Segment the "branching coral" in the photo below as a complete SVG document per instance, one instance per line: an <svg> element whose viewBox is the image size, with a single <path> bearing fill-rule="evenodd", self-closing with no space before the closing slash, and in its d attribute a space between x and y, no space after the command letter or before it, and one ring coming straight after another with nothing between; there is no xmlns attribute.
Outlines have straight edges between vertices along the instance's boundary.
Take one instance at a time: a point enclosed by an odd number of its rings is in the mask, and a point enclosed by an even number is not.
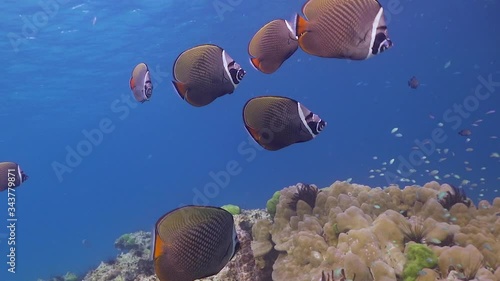
<svg viewBox="0 0 500 281"><path fill-rule="evenodd" d="M137 243L135 238L133 235L129 234L124 234L118 238L115 242L115 247L120 250L125 251L126 251L139 248L139 244Z"/></svg>

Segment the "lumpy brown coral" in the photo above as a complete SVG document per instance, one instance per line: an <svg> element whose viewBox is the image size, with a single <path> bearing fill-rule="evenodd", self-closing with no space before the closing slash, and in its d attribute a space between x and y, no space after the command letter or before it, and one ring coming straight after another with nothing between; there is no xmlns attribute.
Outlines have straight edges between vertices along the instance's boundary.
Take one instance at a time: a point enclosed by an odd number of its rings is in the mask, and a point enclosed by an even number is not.
<svg viewBox="0 0 500 281"><path fill-rule="evenodd" d="M438 260L438 263L441 273L447 275L454 270L453 275L460 280L471 280L475 278L477 273L479 269L483 267L483 256L478 249L471 245L467 245L466 247L455 246L451 247L446 247L441 253Z"/></svg>
<svg viewBox="0 0 500 281"><path fill-rule="evenodd" d="M260 234L259 245L266 245L266 252L271 244L279 254L273 265L272 281L293 280L303 281L318 280L403 280L403 271L406 261L406 249L409 242L427 244L439 258L439 268L422 270L421 275L413 277L422 280L436 280L449 278L476 278L479 274L498 281L495 271L500 265L500 219L497 215L500 211L500 199L495 199L492 204L480 202L477 208L461 191L446 184L441 185L436 182L431 182L423 186L408 186L402 189L396 186L383 189L342 182L338 182L317 192L315 203L297 201L297 191L302 185L288 187L281 190L274 221L265 223L265 228L269 235ZM449 258L457 254L459 248L462 256L466 258L459 260ZM264 224L256 223L253 228L253 233L257 233ZM342 276L334 274L342 271ZM270 239L266 244L264 237Z"/></svg>

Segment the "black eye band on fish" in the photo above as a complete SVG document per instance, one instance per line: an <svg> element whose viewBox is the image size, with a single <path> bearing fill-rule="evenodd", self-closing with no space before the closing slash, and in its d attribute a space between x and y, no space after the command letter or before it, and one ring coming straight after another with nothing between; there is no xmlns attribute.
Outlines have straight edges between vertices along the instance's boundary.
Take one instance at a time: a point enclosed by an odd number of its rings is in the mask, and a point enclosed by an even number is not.
<svg viewBox="0 0 500 281"><path fill-rule="evenodd" d="M239 69L237 73L237 78L240 80L242 80L244 76L246 73L243 69Z"/></svg>
<svg viewBox="0 0 500 281"><path fill-rule="evenodd" d="M148 100L152 95L153 88L152 81L148 79L148 80L145 81L144 86L144 91L147 98ZM146 77L149 78L149 76Z"/></svg>
<svg viewBox="0 0 500 281"><path fill-rule="evenodd" d="M392 46L392 41L389 39L387 37L384 33L381 32L376 35L373 47L372 48L372 54L375 55L376 55L387 49Z"/></svg>
<svg viewBox="0 0 500 281"><path fill-rule="evenodd" d="M129 84L135 99L139 102L143 103L151 98L153 89L152 81L150 75L150 71L149 73L148 66L144 63L140 63L133 69Z"/></svg>
<svg viewBox="0 0 500 281"><path fill-rule="evenodd" d="M381 45L379 49L379 52L377 53L380 53L388 49L388 47L389 49L391 45L390 41L385 40Z"/></svg>
<svg viewBox="0 0 500 281"><path fill-rule="evenodd" d="M239 84L239 83L241 79L239 79L239 71L233 68L229 70L229 71L231 75L232 82L235 84Z"/></svg>
<svg viewBox="0 0 500 281"><path fill-rule="evenodd" d="M316 127L317 124L314 122L309 122L307 123L308 127L312 130L311 131L314 135L318 135L319 133L317 129L317 125Z"/></svg>
<svg viewBox="0 0 500 281"><path fill-rule="evenodd" d="M306 118L306 122L310 123L309 122L313 121L313 119L314 113L310 112L306 117L305 120Z"/></svg>

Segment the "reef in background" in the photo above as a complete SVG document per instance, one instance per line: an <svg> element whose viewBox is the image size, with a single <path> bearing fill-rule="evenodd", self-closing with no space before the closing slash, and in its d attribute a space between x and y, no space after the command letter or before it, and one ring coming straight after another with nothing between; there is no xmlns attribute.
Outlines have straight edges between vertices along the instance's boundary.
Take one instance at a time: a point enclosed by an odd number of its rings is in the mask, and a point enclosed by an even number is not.
<svg viewBox="0 0 500 281"><path fill-rule="evenodd" d="M281 190L273 221L258 221L253 227L253 233L268 233L268 235L254 235L253 249L257 259L267 258L265 249L272 245L270 252L278 250L279 254L273 265L272 281L290 280L331 280L474 280L500 280L500 198L496 198L491 205L488 201L480 201L477 207L467 198L462 190L448 185L431 182L423 186L408 186L402 189L394 185L384 189L336 181L332 186L319 190L315 186L300 184Z"/></svg>
<svg viewBox="0 0 500 281"><path fill-rule="evenodd" d="M272 215L264 210L242 210L240 214L234 216L237 230L241 243L241 250L218 275L202 280L219 281L298 281L375 280L379 281L400 280L408 281L445 280L485 280L500 281L500 198L495 198L492 202L480 201L476 207L461 190L448 185L431 182L423 186L408 186L402 189L394 185L384 189L336 181L331 187L320 189L313 185L298 184L283 189L267 203ZM84 281L146 281L158 280L154 275L152 262L149 258L151 233L139 232L125 235L116 240L115 246L123 251L115 260L101 263L97 268L86 275Z"/></svg>

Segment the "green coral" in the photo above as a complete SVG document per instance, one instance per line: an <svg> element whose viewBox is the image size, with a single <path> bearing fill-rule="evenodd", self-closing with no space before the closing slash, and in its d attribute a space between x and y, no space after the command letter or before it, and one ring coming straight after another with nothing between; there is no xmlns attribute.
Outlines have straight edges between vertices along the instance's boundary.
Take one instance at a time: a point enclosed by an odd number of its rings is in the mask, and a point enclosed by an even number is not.
<svg viewBox="0 0 500 281"><path fill-rule="evenodd" d="M430 248L423 244L417 244L416 243L408 245L407 257L407 261L404 267L403 272L404 281L415 281L419 275L422 269L427 268L432 268L436 267L437 263L437 256Z"/></svg>
<svg viewBox="0 0 500 281"><path fill-rule="evenodd" d="M78 281L78 278L76 274L69 272L68 271L64 277L63 276L64 280L65 281Z"/></svg>
<svg viewBox="0 0 500 281"><path fill-rule="evenodd" d="M273 218L276 212L276 205L278 204L280 196L280 191L278 191L273 194L273 196L267 201L266 208L268 213L269 213Z"/></svg>
<svg viewBox="0 0 500 281"><path fill-rule="evenodd" d="M115 247L120 250L130 250L138 248L139 246L135 238L135 237L130 234L124 234L115 241Z"/></svg>
<svg viewBox="0 0 500 281"><path fill-rule="evenodd" d="M341 233L341 232L338 227L338 224L336 223L334 224L333 225L333 229L335 234L338 235Z"/></svg>
<svg viewBox="0 0 500 281"><path fill-rule="evenodd" d="M239 206L229 204L221 207L223 209L227 211L233 215L237 215L241 213L241 210Z"/></svg>

